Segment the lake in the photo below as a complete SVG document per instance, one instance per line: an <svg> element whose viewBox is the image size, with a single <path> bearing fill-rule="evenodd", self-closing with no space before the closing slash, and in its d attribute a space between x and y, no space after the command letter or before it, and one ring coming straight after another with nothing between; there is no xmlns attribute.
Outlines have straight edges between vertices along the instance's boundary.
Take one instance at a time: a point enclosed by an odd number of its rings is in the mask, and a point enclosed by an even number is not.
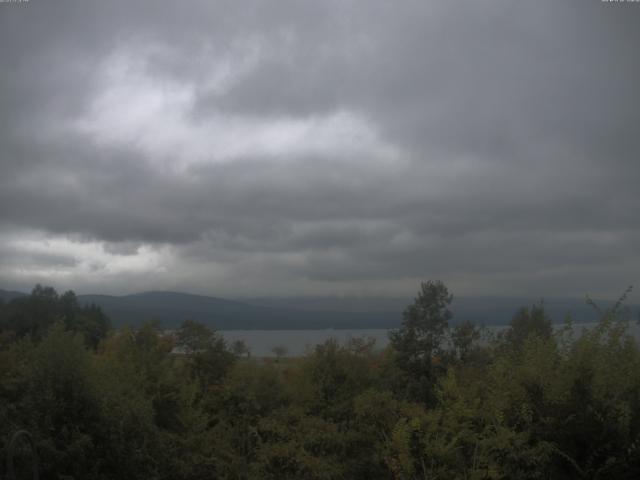
<svg viewBox="0 0 640 480"><path fill-rule="evenodd" d="M287 356L298 356L333 337L342 344L355 337L367 337L376 339L376 347L383 349L388 343L388 329L325 329L323 330L225 330L220 332L229 344L237 340L243 340L249 348L253 356L273 356L272 349L277 346L285 347L287 351Z"/></svg>
<svg viewBox="0 0 640 480"><path fill-rule="evenodd" d="M225 330L219 331L229 344L237 340L243 340L250 350L252 355L260 357L273 355L272 348L277 347L285 347L288 356L298 356L331 338L335 338L339 343L344 344L351 338L366 337L376 339L376 348L381 349L387 346L389 342L388 335L389 329L324 329L322 330ZM507 327L503 326L486 326L485 331L486 335L494 335ZM636 322L631 322L630 327L630 332L636 339L640 340L640 328ZM577 333L596 324L597 323L578 323L574 324L574 328ZM563 324L556 324L553 328L561 328Z"/></svg>

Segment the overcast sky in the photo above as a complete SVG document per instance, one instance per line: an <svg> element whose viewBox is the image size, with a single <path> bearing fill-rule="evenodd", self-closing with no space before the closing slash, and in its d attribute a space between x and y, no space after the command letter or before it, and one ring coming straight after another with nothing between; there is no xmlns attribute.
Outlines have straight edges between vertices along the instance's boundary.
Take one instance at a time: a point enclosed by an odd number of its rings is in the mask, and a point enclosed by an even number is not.
<svg viewBox="0 0 640 480"><path fill-rule="evenodd" d="M37 282L80 292L120 293L164 289L224 296L371 295L410 296L424 279L443 279L455 294L555 296L616 295L639 279L640 259L640 3L604 3L599 0L549 1L316 1L262 0L236 1L34 1L0 4L0 288L28 290Z"/></svg>

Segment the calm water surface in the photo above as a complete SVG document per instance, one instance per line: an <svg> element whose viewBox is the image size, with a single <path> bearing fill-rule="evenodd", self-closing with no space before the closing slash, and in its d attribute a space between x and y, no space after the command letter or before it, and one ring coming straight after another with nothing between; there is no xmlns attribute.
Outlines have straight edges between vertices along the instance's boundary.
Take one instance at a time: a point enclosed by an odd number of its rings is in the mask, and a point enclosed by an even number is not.
<svg viewBox="0 0 640 480"><path fill-rule="evenodd" d="M273 347L281 346L285 348L288 356L296 356L303 355L308 349L312 349L330 338L334 338L342 344L346 343L350 338L359 337L367 337L376 339L376 347L383 348L388 344L388 329L356 329L352 330L332 329L325 330L228 330L220 332L229 343L239 340L243 340L249 348L253 356L271 356Z"/></svg>
<svg viewBox="0 0 640 480"><path fill-rule="evenodd" d="M309 350L331 338L335 339L342 344L346 343L350 338L364 337L376 339L376 348L383 349L389 342L388 335L389 329L327 329L323 330L229 330L219 331L229 344L237 340L243 340L249 348L253 356L273 356L273 347L285 347L288 356L299 356L304 354ZM486 326L485 331L485 336L492 336L507 327L501 326ZM640 339L640 327L633 321L630 325L630 331L636 339ZM576 334L596 323L577 323L573 325ZM555 325L557 329L563 325Z"/></svg>

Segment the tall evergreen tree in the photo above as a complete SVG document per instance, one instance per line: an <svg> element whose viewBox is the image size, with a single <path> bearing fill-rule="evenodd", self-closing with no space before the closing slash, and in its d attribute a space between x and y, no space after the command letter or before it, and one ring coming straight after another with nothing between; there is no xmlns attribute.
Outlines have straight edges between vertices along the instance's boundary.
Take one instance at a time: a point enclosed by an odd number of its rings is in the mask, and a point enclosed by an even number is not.
<svg viewBox="0 0 640 480"><path fill-rule="evenodd" d="M403 382L405 386L400 386L409 399L430 403L434 402L433 389L437 377L437 373L441 368L443 350L442 345L452 314L449 308L453 298L442 281L421 282L421 288L413 304L409 305L403 312L403 321L400 329L390 333L391 344L395 351L396 364L405 375Z"/></svg>

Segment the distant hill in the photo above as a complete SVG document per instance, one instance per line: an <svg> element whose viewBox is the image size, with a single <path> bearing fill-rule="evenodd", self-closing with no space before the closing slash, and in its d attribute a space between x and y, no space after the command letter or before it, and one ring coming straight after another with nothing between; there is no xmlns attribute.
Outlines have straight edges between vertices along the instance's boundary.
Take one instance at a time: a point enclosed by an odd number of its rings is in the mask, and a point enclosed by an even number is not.
<svg viewBox="0 0 640 480"><path fill-rule="evenodd" d="M262 299L258 298L235 301L212 297L171 292L148 292L126 296L83 295L79 297L82 302L99 304L116 325L128 324L137 325L147 320L158 320L168 328L176 326L186 319L198 320L221 330L264 329L311 329L344 328L357 329L396 328L400 325L403 309L413 301L409 298L298 298ZM482 325L507 325L518 307L531 305L540 300L532 298L494 298L454 297L452 308L454 315L453 324L469 320ZM555 323L561 323L569 313L576 322L589 322L598 319L592 309L581 299L552 299L544 301L547 312ZM612 304L603 300L600 305L604 308ZM634 316L638 315L638 306L632 306Z"/></svg>
<svg viewBox="0 0 640 480"><path fill-rule="evenodd" d="M7 302L15 298L20 298L18 297L26 296L26 294L21 292L11 291L0 289L0 299L5 302Z"/></svg>
<svg viewBox="0 0 640 480"><path fill-rule="evenodd" d="M186 319L198 320L220 330L239 329L312 329L335 328L388 328L397 324L397 316L384 312L333 312L311 311L273 306L254 305L246 303L212 297L171 292L146 292L138 294L122 296L90 295L80 295L79 300L84 303L94 303L102 308L115 325L138 325L148 320L159 320L164 327L171 328L176 326Z"/></svg>
<svg viewBox="0 0 640 480"><path fill-rule="evenodd" d="M137 326L149 320L158 320L166 328L174 328L186 319L198 320L220 330L335 329L345 328L352 329L396 328L400 325L403 309L412 302L413 298L256 298L237 301L213 297L173 292L154 291L122 296L96 295L78 295L79 301L84 304L95 303L110 317L114 326L132 325ZM529 306L539 300L534 298L455 297L452 306L454 315L453 324L468 320L483 325L507 325L516 310L522 306ZM596 320L596 315L583 299L565 299L545 299L545 308L554 323L561 323L569 313L576 322L588 322ZM0 290L0 297L5 301L25 295L24 293ZM637 318L640 307L631 305L633 318ZM598 304L605 308L612 302L602 301Z"/></svg>
<svg viewBox="0 0 640 480"><path fill-rule="evenodd" d="M337 313L374 312L388 319L389 327L396 327L400 322L402 313L405 307L413 302L413 298L326 298L260 298L246 299L247 303L275 308L289 308L309 312L323 312L329 316ZM451 308L454 315L452 322L454 324L470 321L482 325L505 325L510 322L514 314L520 307L532 305L539 302L541 298L511 297L457 297L455 294ZM586 304L585 299L567 298L544 299L545 310L554 323L562 323L569 314L576 323L585 323L598 320L592 307ZM597 300L596 302L602 309L611 306L614 302L606 300ZM630 308L633 318L638 318L640 306L633 304Z"/></svg>

